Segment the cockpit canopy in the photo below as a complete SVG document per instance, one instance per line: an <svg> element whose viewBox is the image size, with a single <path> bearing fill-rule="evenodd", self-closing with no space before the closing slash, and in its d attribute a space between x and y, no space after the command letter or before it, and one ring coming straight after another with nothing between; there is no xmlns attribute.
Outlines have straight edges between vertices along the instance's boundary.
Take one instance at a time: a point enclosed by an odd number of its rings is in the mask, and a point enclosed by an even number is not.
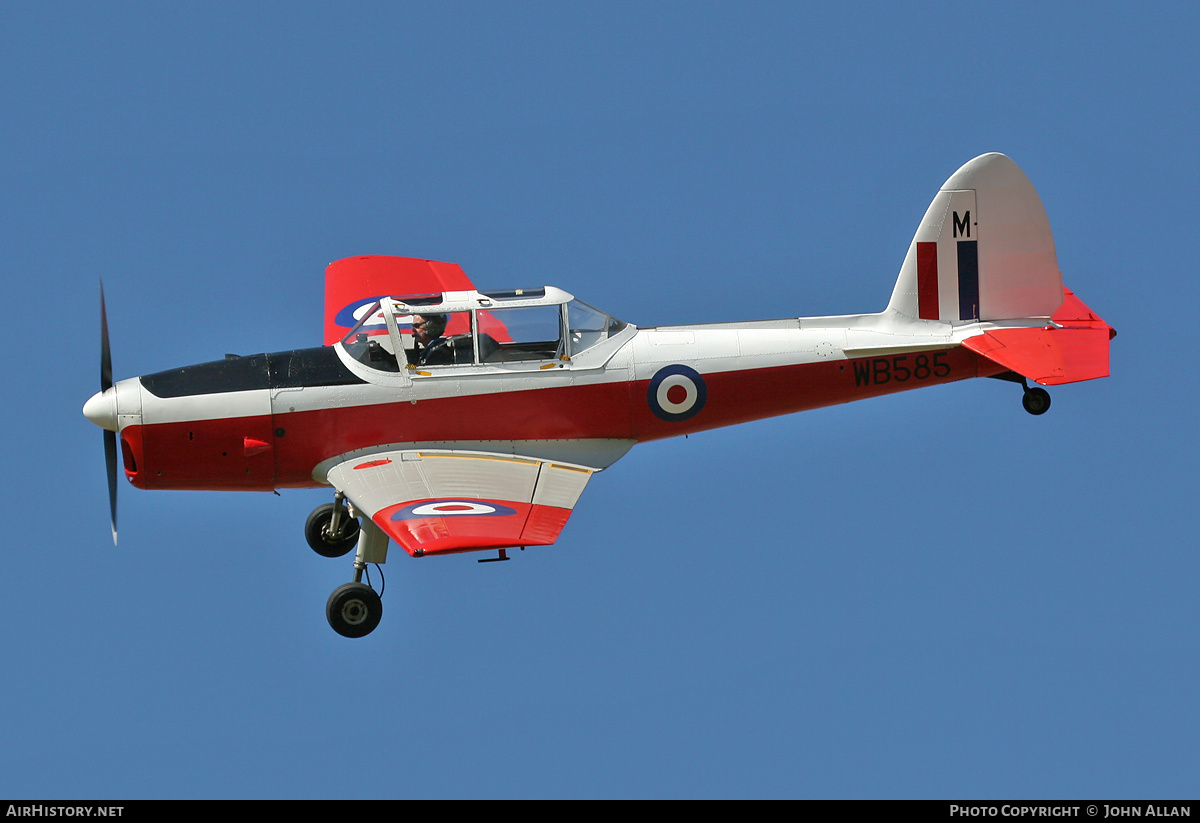
<svg viewBox="0 0 1200 823"><path fill-rule="evenodd" d="M458 365L489 365L519 367L524 364L541 368L548 362L568 361L624 329L628 325L553 287L499 291L464 291L382 298L361 310L357 325L342 339L342 345L353 358L376 370L394 372L407 365L418 368Z"/></svg>

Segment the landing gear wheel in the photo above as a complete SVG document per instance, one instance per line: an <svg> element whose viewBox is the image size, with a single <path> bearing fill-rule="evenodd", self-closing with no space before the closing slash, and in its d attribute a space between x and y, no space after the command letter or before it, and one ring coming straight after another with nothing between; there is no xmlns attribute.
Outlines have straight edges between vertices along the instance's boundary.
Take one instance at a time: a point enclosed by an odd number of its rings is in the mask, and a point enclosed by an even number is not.
<svg viewBox="0 0 1200 823"><path fill-rule="evenodd" d="M1027 412L1033 415L1040 415L1046 412L1050 408L1051 400L1049 393L1045 390L1041 388L1033 388L1027 390L1023 396L1022 402L1023 406Z"/></svg>
<svg viewBox="0 0 1200 823"><path fill-rule="evenodd" d="M334 590L327 603L327 619L334 631L345 637L356 638L366 636L378 626L382 615L382 603L377 593L367 584L350 582L343 585Z"/></svg>
<svg viewBox="0 0 1200 823"><path fill-rule="evenodd" d="M359 520L352 518L343 507L340 517L338 534L331 534L329 530L332 521L335 504L326 504L316 508L307 519L304 530L306 539L311 548L322 556L332 558L341 557L354 549L357 543L360 529Z"/></svg>

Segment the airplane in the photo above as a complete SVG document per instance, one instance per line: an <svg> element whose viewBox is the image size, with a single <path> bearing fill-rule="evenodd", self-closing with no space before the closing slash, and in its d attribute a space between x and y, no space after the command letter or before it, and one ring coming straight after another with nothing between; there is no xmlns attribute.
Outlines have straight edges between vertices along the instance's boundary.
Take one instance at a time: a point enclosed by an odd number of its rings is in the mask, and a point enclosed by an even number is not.
<svg viewBox="0 0 1200 823"><path fill-rule="evenodd" d="M885 311L869 314L637 328L550 286L499 291L477 290L458 265L414 258L363 255L335 261L326 270L323 347L241 356L114 381L101 284L101 390L84 405L83 415L104 430L112 534L116 543L117 452L127 481L141 489L268 491L331 486L334 499L311 512L304 529L308 545L327 558L355 552L353 580L335 589L325 605L329 624L340 636L365 637L381 622L382 602L363 570L386 561L390 540L414 557L486 550L506 561L509 549L554 544L591 477L614 463L637 443L974 377L1000 378L1021 385L1024 410L1040 416L1051 404L1042 387L1107 377L1114 330L1063 285L1046 211L1029 179L1008 156L990 152L963 164L936 193L910 245Z"/></svg>

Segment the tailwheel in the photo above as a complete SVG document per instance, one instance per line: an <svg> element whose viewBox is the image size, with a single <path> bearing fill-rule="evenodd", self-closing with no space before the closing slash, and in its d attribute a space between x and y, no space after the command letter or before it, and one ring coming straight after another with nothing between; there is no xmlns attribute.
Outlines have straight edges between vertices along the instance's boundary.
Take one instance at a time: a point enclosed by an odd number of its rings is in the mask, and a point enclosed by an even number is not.
<svg viewBox="0 0 1200 823"><path fill-rule="evenodd" d="M1027 388L1023 396L1022 402L1023 406L1027 412L1033 415L1039 415L1043 414L1050 408L1051 402L1051 398L1049 394L1046 390L1039 387Z"/></svg>
<svg viewBox="0 0 1200 823"><path fill-rule="evenodd" d="M349 515L339 496L335 503L322 505L313 510L306 522L304 531L307 542L314 551L323 556L333 558L343 556L356 547L359 535L360 525L358 520Z"/></svg>
<svg viewBox="0 0 1200 823"><path fill-rule="evenodd" d="M327 603L327 619L334 631L345 637L356 638L366 636L378 626L382 615L382 603L378 594L368 585L356 582L351 582L338 587L331 595Z"/></svg>

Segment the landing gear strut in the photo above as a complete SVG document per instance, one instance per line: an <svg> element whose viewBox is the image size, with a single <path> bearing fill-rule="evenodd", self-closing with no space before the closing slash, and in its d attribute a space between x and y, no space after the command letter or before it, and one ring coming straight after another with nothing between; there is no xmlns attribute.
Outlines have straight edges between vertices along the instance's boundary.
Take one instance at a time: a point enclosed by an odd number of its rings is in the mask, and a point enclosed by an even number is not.
<svg viewBox="0 0 1200 823"><path fill-rule="evenodd" d="M1026 378L1013 372L1008 372L1000 375L993 375L993 378L1018 383L1023 387L1022 405L1027 412L1033 415L1042 415L1050 408L1051 400L1049 393L1040 387L1030 387Z"/></svg>
<svg viewBox="0 0 1200 823"><path fill-rule="evenodd" d="M348 506L344 494L338 492L333 503L320 506L311 513L305 525L305 536L311 548L324 557L341 557L356 548L353 581L339 586L328 599L326 609L327 620L336 633L346 637L356 638L366 636L377 627L382 615L381 588L378 594L369 583L362 582L368 564L382 564L387 560L388 536L368 517L363 517L360 523L359 514L351 501Z"/></svg>

